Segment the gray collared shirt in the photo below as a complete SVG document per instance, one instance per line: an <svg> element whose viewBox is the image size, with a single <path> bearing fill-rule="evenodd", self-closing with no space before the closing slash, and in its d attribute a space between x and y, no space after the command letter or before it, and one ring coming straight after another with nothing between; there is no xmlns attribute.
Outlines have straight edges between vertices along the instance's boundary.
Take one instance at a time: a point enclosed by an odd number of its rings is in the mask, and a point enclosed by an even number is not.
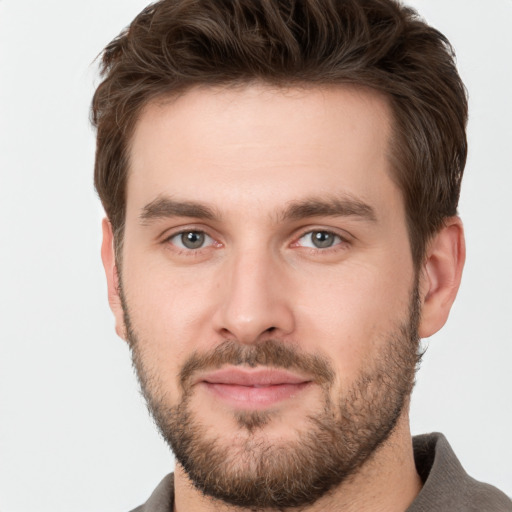
<svg viewBox="0 0 512 512"><path fill-rule="evenodd" d="M417 470L424 483L423 488L406 512L512 512L512 501L503 493L491 485L479 482L467 475L444 436L438 433L417 436L413 438L414 453ZM163 479L145 504L136 508L131 512L172 512L174 496L174 483L173 474L169 474Z"/></svg>

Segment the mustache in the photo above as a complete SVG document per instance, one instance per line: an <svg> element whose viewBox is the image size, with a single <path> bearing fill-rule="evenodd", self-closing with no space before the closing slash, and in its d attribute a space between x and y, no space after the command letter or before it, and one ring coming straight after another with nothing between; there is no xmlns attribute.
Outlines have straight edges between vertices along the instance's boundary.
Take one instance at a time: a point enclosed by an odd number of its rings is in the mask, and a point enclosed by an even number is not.
<svg viewBox="0 0 512 512"><path fill-rule="evenodd" d="M185 362L179 374L180 383L184 391L188 388L193 377L197 372L219 369L224 365L257 367L264 366L289 370L296 370L311 376L313 380L322 385L330 385L334 381L335 373L330 363L325 357L300 351L295 347L273 339L269 339L262 342L249 345L241 344L234 340L226 340L207 353L194 352Z"/></svg>

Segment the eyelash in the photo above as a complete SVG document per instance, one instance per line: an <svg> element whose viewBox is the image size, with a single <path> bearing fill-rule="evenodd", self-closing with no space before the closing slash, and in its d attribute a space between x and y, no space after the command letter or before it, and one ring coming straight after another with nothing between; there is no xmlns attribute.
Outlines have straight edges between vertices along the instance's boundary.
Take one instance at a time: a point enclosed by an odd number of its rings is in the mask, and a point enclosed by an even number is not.
<svg viewBox="0 0 512 512"><path fill-rule="evenodd" d="M332 230L326 229L309 229L301 234L292 245L296 247L302 247L310 251L325 253L339 250L342 248L339 246L343 246L349 243L347 238L336 232ZM323 248L319 247L308 247L299 245L299 241L308 235L312 235L316 233L319 233L335 237L335 242L331 245Z"/></svg>
<svg viewBox="0 0 512 512"><path fill-rule="evenodd" d="M346 245L350 243L348 239L335 231L327 229L308 229L300 234L291 245L291 247L301 247L310 252L323 253L329 253L343 249ZM186 256L192 256L200 254L201 252L209 247L219 248L223 246L223 244L217 241L205 231L200 229L183 229L168 236L163 241L164 244L169 244L173 246L175 251ZM187 233L194 233L199 235L203 235L214 242L196 249L180 247L171 241L173 239ZM320 233L333 236L337 241L332 245L324 248L316 247L308 247L299 244L299 241L308 235L312 235L315 233Z"/></svg>
<svg viewBox="0 0 512 512"><path fill-rule="evenodd" d="M179 254L183 254L189 256L197 255L203 250L210 246L220 247L223 245L218 242L205 231L198 229L184 229L173 233L169 236L164 239L162 243L172 245ZM184 234L188 234L189 233L193 233L205 236L213 241L213 244L212 244L194 249L184 247L180 247L173 243L172 240Z"/></svg>

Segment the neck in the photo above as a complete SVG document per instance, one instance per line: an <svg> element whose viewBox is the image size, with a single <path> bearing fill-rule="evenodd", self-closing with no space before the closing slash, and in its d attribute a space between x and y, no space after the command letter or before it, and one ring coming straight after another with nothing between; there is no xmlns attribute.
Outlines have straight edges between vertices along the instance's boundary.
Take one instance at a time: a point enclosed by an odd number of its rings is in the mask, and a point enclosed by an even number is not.
<svg viewBox="0 0 512 512"><path fill-rule="evenodd" d="M391 435L372 455L357 472L339 486L310 506L300 508L300 512L352 512L364 510L368 512L404 512L413 501L421 489L422 484L415 467L408 414L405 410ZM179 464L177 464L175 472L175 499L174 512L185 512L189 510L200 512L249 512L249 510L227 505L204 495L195 488ZM284 509L289 512L295 509Z"/></svg>

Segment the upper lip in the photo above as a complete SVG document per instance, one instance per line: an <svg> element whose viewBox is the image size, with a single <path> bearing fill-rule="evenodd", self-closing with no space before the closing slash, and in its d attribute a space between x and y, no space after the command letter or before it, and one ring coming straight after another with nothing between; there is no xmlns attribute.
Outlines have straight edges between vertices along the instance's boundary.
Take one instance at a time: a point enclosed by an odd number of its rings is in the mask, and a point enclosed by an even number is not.
<svg viewBox="0 0 512 512"><path fill-rule="evenodd" d="M197 383L202 382L213 384L235 385L253 387L263 387L275 385L292 384L300 384L310 382L312 379L282 369L266 368L239 368L229 367L201 374L196 380Z"/></svg>

